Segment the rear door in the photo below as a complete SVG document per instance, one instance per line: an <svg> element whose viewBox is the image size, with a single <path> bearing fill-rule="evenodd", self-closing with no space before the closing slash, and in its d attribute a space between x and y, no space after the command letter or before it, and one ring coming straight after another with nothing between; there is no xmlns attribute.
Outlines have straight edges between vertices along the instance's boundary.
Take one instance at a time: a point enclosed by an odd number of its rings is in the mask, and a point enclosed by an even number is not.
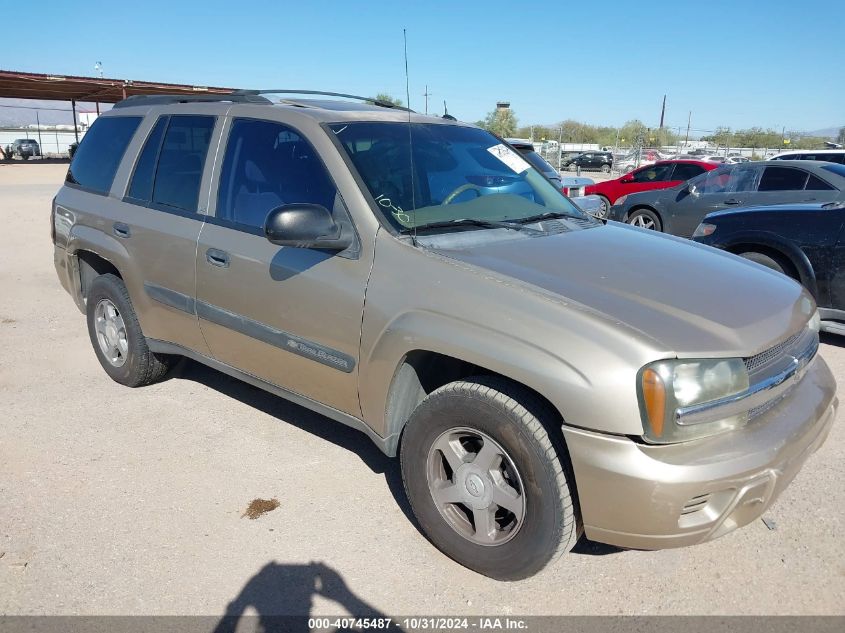
<svg viewBox="0 0 845 633"><path fill-rule="evenodd" d="M270 211L286 203L313 203L330 209L338 221L351 222L342 198L321 157L300 131L280 122L235 117L228 122L219 173L214 214L203 227L197 253L197 307L202 331L215 359L278 386L355 416L360 416L357 386L357 368L365 291L372 260L354 247L341 253L276 246L263 237L264 220Z"/></svg>
<svg viewBox="0 0 845 633"><path fill-rule="evenodd" d="M208 152L218 118L208 114L189 114L183 107L178 114L163 113L148 117L148 132L137 160L133 166L124 197L119 204L121 221L115 223L113 231L125 245L138 272L138 285L130 291L146 336L208 354L194 309L196 244L204 218L204 211L199 202L207 163L211 165L213 158Z"/></svg>
<svg viewBox="0 0 845 633"><path fill-rule="evenodd" d="M767 165L760 180L757 192L749 197L749 204L759 205L826 202L836 199L838 191L827 183L815 176L811 175L809 171L795 167Z"/></svg>

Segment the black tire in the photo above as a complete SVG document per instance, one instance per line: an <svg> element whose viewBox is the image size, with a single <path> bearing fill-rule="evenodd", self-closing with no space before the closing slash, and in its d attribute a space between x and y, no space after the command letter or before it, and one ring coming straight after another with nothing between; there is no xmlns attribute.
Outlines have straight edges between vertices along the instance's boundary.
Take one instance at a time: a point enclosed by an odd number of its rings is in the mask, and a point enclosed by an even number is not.
<svg viewBox="0 0 845 633"><path fill-rule="evenodd" d="M612 205L607 197L601 194L597 194L602 201L604 208L597 217L604 219L608 218L610 213L610 209Z"/></svg>
<svg viewBox="0 0 845 633"><path fill-rule="evenodd" d="M169 355L154 354L149 349L130 300L128 291L122 279L111 273L95 277L88 292L86 303L87 309L87 321L90 339L96 355L106 373L116 382L131 387L145 386L162 380L177 358ZM125 325L125 337L128 348L122 365L116 366L107 358L101 347L95 325L95 314L98 304L104 300L110 301L117 309Z"/></svg>
<svg viewBox="0 0 845 633"><path fill-rule="evenodd" d="M632 211L628 216L627 223L636 226L640 226L639 221L646 223L650 223L650 226L641 226L641 228L662 232L663 229L660 217L653 211L647 208L639 208Z"/></svg>
<svg viewBox="0 0 845 633"><path fill-rule="evenodd" d="M574 480L567 452L561 438L543 425L560 425L559 417L546 403L528 390L502 379L482 376L450 383L432 392L414 411L404 431L400 454L404 486L414 513L426 537L446 555L474 571L499 580L514 581L534 575L559 556L573 547L580 533L580 521L575 500ZM524 516L519 528L509 540L495 545L478 544L460 533L446 520L436 504L428 482L430 452L435 441L454 428L477 430L489 436L505 450L518 471L524 500Z"/></svg>
<svg viewBox="0 0 845 633"><path fill-rule="evenodd" d="M767 255L756 251L748 251L739 254L739 256L764 266L787 276L794 278L791 267L779 257Z"/></svg>

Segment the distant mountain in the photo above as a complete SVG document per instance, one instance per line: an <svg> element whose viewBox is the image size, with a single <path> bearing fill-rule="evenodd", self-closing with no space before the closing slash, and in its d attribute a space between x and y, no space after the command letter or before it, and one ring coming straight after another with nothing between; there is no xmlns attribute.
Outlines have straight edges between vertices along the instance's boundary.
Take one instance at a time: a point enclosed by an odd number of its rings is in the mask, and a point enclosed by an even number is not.
<svg viewBox="0 0 845 633"><path fill-rule="evenodd" d="M838 126L815 130L805 133L809 136L814 136L833 139L835 140L839 134L839 130L843 127L845 127L845 125L840 125L842 126Z"/></svg>

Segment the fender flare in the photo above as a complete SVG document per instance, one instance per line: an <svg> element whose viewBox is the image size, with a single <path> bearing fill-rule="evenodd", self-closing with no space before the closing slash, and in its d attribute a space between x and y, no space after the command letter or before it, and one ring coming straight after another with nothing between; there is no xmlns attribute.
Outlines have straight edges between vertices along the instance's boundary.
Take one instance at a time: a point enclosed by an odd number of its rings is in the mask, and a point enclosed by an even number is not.
<svg viewBox="0 0 845 633"><path fill-rule="evenodd" d="M390 414L391 398L408 355L414 352L430 352L468 363L498 374L532 389L547 398L563 418L565 414L563 407L571 393L590 390L591 384L587 377L564 359L537 344L517 339L505 332L495 330L478 323L470 323L439 313L416 311L402 314L395 319L381 332L367 357L362 359L359 384L363 418L386 442L391 449L395 449L408 416L393 418Z"/></svg>

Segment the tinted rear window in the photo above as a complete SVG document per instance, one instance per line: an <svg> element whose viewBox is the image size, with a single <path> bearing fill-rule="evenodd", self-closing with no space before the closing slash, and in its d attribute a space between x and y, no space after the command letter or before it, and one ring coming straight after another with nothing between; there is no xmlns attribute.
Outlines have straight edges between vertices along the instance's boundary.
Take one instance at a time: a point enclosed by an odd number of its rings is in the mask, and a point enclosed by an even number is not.
<svg viewBox="0 0 845 633"><path fill-rule="evenodd" d="M802 190L807 180L808 174L800 170L787 167L783 167L767 166L765 170L759 186L759 191L773 191Z"/></svg>
<svg viewBox="0 0 845 633"><path fill-rule="evenodd" d="M215 116L173 115L170 119L160 152L154 183L152 202L190 212L196 212L203 169L211 136L215 123Z"/></svg>
<svg viewBox="0 0 845 633"><path fill-rule="evenodd" d="M164 131L168 118L162 116L156 123L146 141L140 156L136 164L129 191L128 197L136 200L147 201L151 199L156 163Z"/></svg>
<svg viewBox="0 0 845 633"><path fill-rule="evenodd" d="M114 116L98 118L84 137L75 153L66 178L66 182L75 184L95 192L106 193L110 190L114 177L126 149L141 121L141 117Z"/></svg>

